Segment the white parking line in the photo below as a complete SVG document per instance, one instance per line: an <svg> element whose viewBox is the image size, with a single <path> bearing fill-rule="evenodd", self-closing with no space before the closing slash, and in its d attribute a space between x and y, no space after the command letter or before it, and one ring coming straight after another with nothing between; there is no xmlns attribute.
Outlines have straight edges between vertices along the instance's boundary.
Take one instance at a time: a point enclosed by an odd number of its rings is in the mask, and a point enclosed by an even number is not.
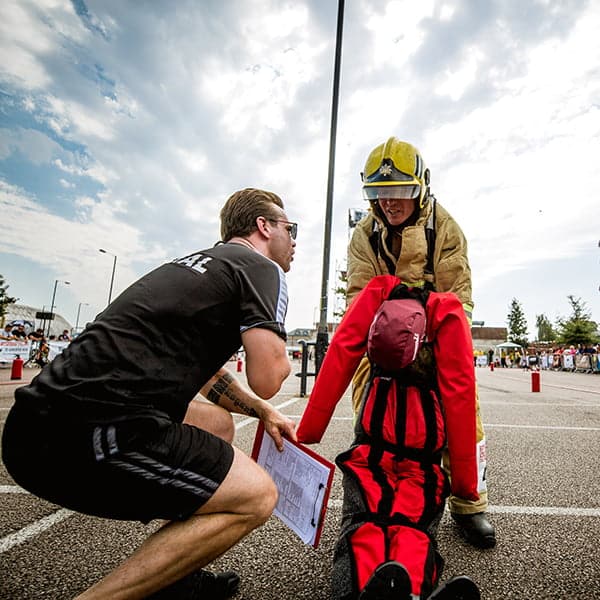
<svg viewBox="0 0 600 600"><path fill-rule="evenodd" d="M0 539L0 555L15 546L22 544L58 523L64 520L73 514L73 510L61 509L56 512L41 519L27 526L12 534Z"/></svg>
<svg viewBox="0 0 600 600"><path fill-rule="evenodd" d="M542 387L547 387L557 389L563 389L571 391L574 391L596 395L600 394L600 390L596 389L585 388L577 387L566 385L560 385L553 383L548 383L543 376L540 379ZM523 382L524 378L520 378L510 377L504 376L503 379L510 381L519 382ZM482 383L478 382L481 386L491 390L497 389L490 385L486 379L485 383L481 382Z"/></svg>
<svg viewBox="0 0 600 600"><path fill-rule="evenodd" d="M545 506L514 506L490 505L487 512L497 514L519 514L534 515L588 517L600 517L600 508L585 508L567 507Z"/></svg>
<svg viewBox="0 0 600 600"><path fill-rule="evenodd" d="M504 428L527 429L557 430L580 431L600 431L600 427L586 427L564 426L554 426L532 425L503 424L498 424L484 423L484 429L493 428Z"/></svg>
<svg viewBox="0 0 600 600"><path fill-rule="evenodd" d="M30 493L26 490L16 485L4 485L0 486L0 494L12 494L10 493L19 494L26 494Z"/></svg>
<svg viewBox="0 0 600 600"><path fill-rule="evenodd" d="M493 514L521 514L539 516L557 516L580 517L592 517L596 518L600 517L600 508L586 508L546 506L514 506L490 505L486 512ZM342 507L342 499L331 499L328 503L328 508L338 509ZM449 512L446 506L445 512Z"/></svg>
<svg viewBox="0 0 600 600"><path fill-rule="evenodd" d="M490 406L494 405L499 406L535 407L562 408L583 408L588 409L591 407L598 406L597 402L571 403L538 402L522 402L500 401L484 401L480 403L483 406Z"/></svg>

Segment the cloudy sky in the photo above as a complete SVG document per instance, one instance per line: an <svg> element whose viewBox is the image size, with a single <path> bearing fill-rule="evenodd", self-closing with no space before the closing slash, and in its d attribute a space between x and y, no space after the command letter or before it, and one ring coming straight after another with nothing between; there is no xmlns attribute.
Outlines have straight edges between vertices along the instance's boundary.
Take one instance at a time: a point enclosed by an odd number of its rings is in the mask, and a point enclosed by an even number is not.
<svg viewBox="0 0 600 600"><path fill-rule="evenodd" d="M233 191L250 186L273 190L283 197L289 218L300 223L296 256L289 277L288 331L319 320L335 42L338 1L330 0L125 1L121 0L3 0L0 19L0 272L21 303L48 309L57 280L56 310L74 325L80 307L82 324L106 306L114 254L117 258L113 296L160 263L214 244L219 238L218 209ZM329 289L336 287L337 272L345 266L349 208L363 208L359 174L371 149L393 135L417 145L432 173L432 191L460 224L468 239L474 286L475 318L491 326L505 326L512 297L520 301L529 320L530 340L535 337L535 315L544 314L551 320L571 314L567 295L582 298L595 320L600 322L600 203L600 2L580 0L411 1L346 0L345 6L335 169Z"/></svg>

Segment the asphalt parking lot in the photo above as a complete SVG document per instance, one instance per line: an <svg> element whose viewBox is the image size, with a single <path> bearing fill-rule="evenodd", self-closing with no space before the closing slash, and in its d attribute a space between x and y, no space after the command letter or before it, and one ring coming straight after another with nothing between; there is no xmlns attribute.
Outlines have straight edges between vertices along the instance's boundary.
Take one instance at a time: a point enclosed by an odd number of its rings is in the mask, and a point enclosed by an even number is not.
<svg viewBox="0 0 600 600"><path fill-rule="evenodd" d="M600 473L597 464L600 453L600 375L546 371L541 374L541 392L532 392L531 373L517 369L477 369L482 416L488 440L488 481L490 501L490 518L496 526L498 543L494 550L476 550L462 541L447 514L441 522L438 541L447 565L441 579L466 573L479 584L483 600L600 598ZM75 514L38 499L18 488L0 465L0 600L70 599L121 561L157 526L104 520ZM329 598L329 577L341 506L341 477L336 472L322 536L318 549L306 546L275 517L210 566L212 570L235 569L243 579L236 600L324 600ZM338 407L322 443L311 448L332 461L352 440L351 410L348 392ZM285 413L299 418L307 400L299 397L300 379L292 374L274 401ZM25 382L35 371L26 368L23 381L10 382L7 369L0 369L0 426L4 424L15 387ZM237 417L236 445L250 453L256 429L255 420ZM294 361L294 373L300 369L299 361Z"/></svg>

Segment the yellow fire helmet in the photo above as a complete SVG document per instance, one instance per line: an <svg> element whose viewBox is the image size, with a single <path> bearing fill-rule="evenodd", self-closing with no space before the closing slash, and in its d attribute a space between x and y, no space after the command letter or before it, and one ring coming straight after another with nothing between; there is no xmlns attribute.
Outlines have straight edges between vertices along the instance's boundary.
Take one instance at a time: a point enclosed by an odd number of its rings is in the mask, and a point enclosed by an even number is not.
<svg viewBox="0 0 600 600"><path fill-rule="evenodd" d="M378 146L373 150L368 157L361 177L363 182L363 198L376 203L380 198L413 198L419 200L419 208L423 207L429 195L430 172L425 166L419 151L411 144L400 140L395 137L390 137L385 143Z"/></svg>

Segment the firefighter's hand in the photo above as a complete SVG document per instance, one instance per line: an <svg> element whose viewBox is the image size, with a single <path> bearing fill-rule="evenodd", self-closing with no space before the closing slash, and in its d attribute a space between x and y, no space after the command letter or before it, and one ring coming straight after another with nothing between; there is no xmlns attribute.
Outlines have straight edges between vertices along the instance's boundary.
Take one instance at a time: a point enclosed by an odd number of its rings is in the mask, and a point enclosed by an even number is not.
<svg viewBox="0 0 600 600"><path fill-rule="evenodd" d="M257 412L264 425L266 432L270 435L279 451L283 451L283 436L287 437L293 441L297 441L295 429L296 425L292 419L286 416L267 402L263 401L262 405Z"/></svg>

